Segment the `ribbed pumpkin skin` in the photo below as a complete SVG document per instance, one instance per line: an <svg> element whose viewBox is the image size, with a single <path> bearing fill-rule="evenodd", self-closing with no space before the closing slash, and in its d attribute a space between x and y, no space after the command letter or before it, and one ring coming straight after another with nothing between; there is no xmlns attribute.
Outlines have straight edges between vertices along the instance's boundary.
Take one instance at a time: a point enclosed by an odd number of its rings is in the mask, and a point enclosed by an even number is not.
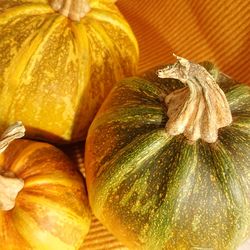
<svg viewBox="0 0 250 250"><path fill-rule="evenodd" d="M24 180L24 187L17 196L15 206L12 210L6 211L0 211L0 249L9 250L72 250L79 249L89 229L90 223L90 215L86 193L81 176L72 165L66 156L60 151L54 147L46 143L41 143L24 140L19 140L12 143L5 152L1 166L1 170L14 172L16 176Z"/></svg>
<svg viewBox="0 0 250 250"><path fill-rule="evenodd" d="M136 40L129 26L112 1L90 1L91 11L79 22L75 22L54 11L45 0L23 1L3 0L0 4L0 104L0 129L4 129L10 124L18 120L22 121L26 128L28 137L37 138L53 142L62 142L83 140L86 136L87 130L97 110L115 82L125 76L129 76L135 73L138 55L138 49Z"/></svg>
<svg viewBox="0 0 250 250"><path fill-rule="evenodd" d="M242 84L238 84L220 72L217 81L226 94L233 115L233 123L229 126L219 130L219 138L216 143L210 144L200 141L191 143L186 140L183 135L173 137L168 135L165 130L167 119L164 97L175 89L184 87L178 80L164 79L158 79L154 69L139 77L127 78L115 86L99 111L90 128L86 143L85 158L86 176L90 202L93 212L112 233L131 249L165 250L192 250L197 249L230 250L234 249L245 239L249 237L250 227L250 87Z"/></svg>

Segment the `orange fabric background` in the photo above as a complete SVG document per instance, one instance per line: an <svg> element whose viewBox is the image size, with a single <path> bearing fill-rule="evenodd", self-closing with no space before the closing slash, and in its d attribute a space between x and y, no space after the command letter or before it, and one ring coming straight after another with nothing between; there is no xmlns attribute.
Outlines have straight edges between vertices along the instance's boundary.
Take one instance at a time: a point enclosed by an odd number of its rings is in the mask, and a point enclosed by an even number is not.
<svg viewBox="0 0 250 250"><path fill-rule="evenodd" d="M117 5L130 24L139 42L140 55L139 70L141 72L154 66L176 61L172 54L174 53L178 55L197 62L205 60L210 60L218 66L220 70L234 78L236 80L250 84L250 0L244 0L170 0L118 0ZM123 250L127 249L120 243L93 217L91 229L81 250ZM77 155L82 155L76 146ZM82 160L80 160L79 165L83 166Z"/></svg>
<svg viewBox="0 0 250 250"><path fill-rule="evenodd" d="M140 51L140 59L139 70L142 71L158 64L173 62L175 60L172 55L173 52L178 55L197 62L205 60L209 60L213 62L225 73L231 76L236 80L250 84L250 0L244 0L179 0L118 0L117 5L130 24L138 39Z"/></svg>

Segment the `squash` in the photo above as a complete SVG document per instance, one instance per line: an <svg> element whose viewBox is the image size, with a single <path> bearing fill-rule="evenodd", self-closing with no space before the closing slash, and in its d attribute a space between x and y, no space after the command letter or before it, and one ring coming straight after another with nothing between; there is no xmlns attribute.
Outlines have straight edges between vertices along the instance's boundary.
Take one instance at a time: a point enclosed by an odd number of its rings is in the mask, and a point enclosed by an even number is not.
<svg viewBox="0 0 250 250"><path fill-rule="evenodd" d="M26 128L26 137L40 139L56 143L60 143L84 140L89 126L96 112L115 82L125 76L129 76L135 73L138 56L138 46L131 29L113 2L105 0L11 0L2 0L0 4L0 104L0 131L17 120L21 120Z"/></svg>
<svg viewBox="0 0 250 250"><path fill-rule="evenodd" d="M178 56L176 63L154 68L139 77L126 78L114 87L96 116L88 132L85 153L85 162L87 186L91 208L96 216L116 237L131 249L156 250L164 249L171 250L191 250L198 249L233 250L250 235L250 87L239 83L222 73L211 63L207 62L196 64Z"/></svg>
<svg viewBox="0 0 250 250"><path fill-rule="evenodd" d="M64 250L70 250L79 249L90 227L90 212L83 179L71 162L59 149L47 143L21 139L13 141L9 146L11 141L22 136L24 131L21 123L17 123L9 128L2 137L0 143L0 241L0 249L9 250L53 250L57 249Z"/></svg>

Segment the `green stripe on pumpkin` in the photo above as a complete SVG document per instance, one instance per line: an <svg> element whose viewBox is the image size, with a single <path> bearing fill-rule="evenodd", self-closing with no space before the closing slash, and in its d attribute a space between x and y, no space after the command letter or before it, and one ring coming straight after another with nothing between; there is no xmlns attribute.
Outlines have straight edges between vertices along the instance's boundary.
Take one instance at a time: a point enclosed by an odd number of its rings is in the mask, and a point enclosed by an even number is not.
<svg viewBox="0 0 250 250"><path fill-rule="evenodd" d="M100 167L97 173L98 181L94 183L95 188L102 194L96 197L94 202L96 210L101 212L109 194L110 188L114 190L127 176L132 174L142 164L149 158L156 153L162 146L166 145L173 138L167 135L164 130L156 130L148 134L138 137L131 143L126 146L121 150L118 153L115 157ZM137 146L140 145L140 147ZM112 176L112 178L109 177Z"/></svg>

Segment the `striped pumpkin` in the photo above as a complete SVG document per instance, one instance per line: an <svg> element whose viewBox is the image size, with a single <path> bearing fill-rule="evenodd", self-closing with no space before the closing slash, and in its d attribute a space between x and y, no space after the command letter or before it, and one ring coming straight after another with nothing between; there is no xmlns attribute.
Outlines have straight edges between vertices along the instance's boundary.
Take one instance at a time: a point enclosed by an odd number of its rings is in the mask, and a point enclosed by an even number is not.
<svg viewBox="0 0 250 250"><path fill-rule="evenodd" d="M62 142L84 140L87 130L96 112L114 83L123 77L135 73L138 54L137 42L128 24L112 1L100 0L60 0L1 0L0 5L0 105L0 130L20 119L26 127L26 135L33 138L37 138L53 142Z"/></svg>
<svg viewBox="0 0 250 250"><path fill-rule="evenodd" d="M173 250L209 249L218 250L233 250L245 239L250 236L250 87L236 82L219 71L210 63L199 65L192 63L184 69L180 67L180 61L186 59L180 59L176 64L167 66L164 70L158 72L160 76L167 74L168 79L160 79L156 74L156 69L151 70L139 77L126 78L115 86L99 111L89 130L86 143L85 158L86 175L90 204L95 215L115 236L131 249L158 250L162 249ZM188 76L197 69L201 72L192 76ZM182 82L190 86L190 90Z"/></svg>
<svg viewBox="0 0 250 250"><path fill-rule="evenodd" d="M90 215L86 193L82 178L67 157L58 149L46 143L37 142L21 139L12 142L4 152L0 156L0 249L9 250L72 250L79 249L90 227Z"/></svg>

